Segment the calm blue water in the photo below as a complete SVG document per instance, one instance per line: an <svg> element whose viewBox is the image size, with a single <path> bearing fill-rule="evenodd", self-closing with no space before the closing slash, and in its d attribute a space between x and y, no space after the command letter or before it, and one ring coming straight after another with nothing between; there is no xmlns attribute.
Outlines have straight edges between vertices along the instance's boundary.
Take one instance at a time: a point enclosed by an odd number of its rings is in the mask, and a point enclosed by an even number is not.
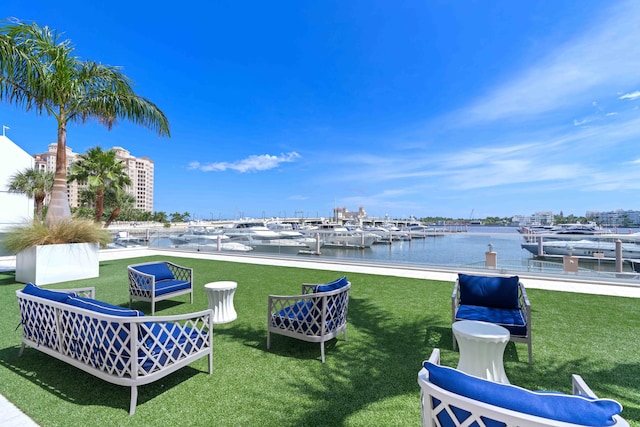
<svg viewBox="0 0 640 427"><path fill-rule="evenodd" d="M469 228L468 232L446 234L441 236L395 242L389 245L374 245L369 249L362 250L346 249L321 249L322 256L333 257L343 259L356 259L371 262L428 265L455 266L467 265L476 263L485 264L485 254L489 249L489 244L493 244L493 251L498 254L498 262L509 260L514 261L530 259L533 255L519 246L525 241L515 227L498 227L478 226Z"/></svg>
<svg viewBox="0 0 640 427"><path fill-rule="evenodd" d="M366 249L341 249L321 248L321 257L377 263L394 264L403 264L443 266L456 266L478 264L484 265L485 259L485 254L489 249L489 244L493 244L493 249L498 255L498 262L527 260L533 256L527 251L521 248L520 244L524 242L522 235L513 227L498 227L478 226L469 228L468 232L450 233L440 236L408 241L397 241L390 244L376 244ZM168 237L151 237L152 246L167 247L172 245ZM296 255L303 257L311 255Z"/></svg>
<svg viewBox="0 0 640 427"><path fill-rule="evenodd" d="M498 265L505 264L518 264L532 258L532 254L520 247L524 241L523 237L515 227L502 227L476 226L469 228L467 232L451 233L440 236L408 241L398 241L391 244L378 244L366 249L337 249L321 248L321 257L376 263L439 266L467 266L474 265L483 266L485 261L485 254L489 249L489 244L493 244L493 251L497 253ZM159 231L154 230L149 233L154 246L170 246L172 242L166 237L158 237L166 234L167 230ZM0 255L10 255L2 251L0 244ZM140 235L144 234L146 230L139 230ZM619 232L623 233L627 231L620 228ZM308 257L311 255L296 255L302 257Z"/></svg>

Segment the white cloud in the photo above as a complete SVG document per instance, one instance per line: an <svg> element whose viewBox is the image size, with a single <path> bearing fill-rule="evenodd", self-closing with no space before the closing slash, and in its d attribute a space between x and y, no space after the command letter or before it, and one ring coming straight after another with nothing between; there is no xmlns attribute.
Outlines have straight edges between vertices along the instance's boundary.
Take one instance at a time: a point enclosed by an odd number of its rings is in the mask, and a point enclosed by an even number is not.
<svg viewBox="0 0 640 427"><path fill-rule="evenodd" d="M292 152L276 156L267 154L261 155L252 155L244 159L234 162L215 162L203 164L197 161L189 163L188 169L196 169L205 172L216 172L230 170L234 170L242 173L262 171L273 169L277 167L282 163L294 162L301 157L297 152Z"/></svg>
<svg viewBox="0 0 640 427"><path fill-rule="evenodd" d="M516 118L534 119L541 114L559 110L574 105L584 105L595 96L611 93L614 87L637 84L637 71L640 67L640 28L636 22L640 9L640 2L629 1L618 3L608 12L603 13L596 24L586 30L584 34L563 42L558 42L558 48L544 59L535 63L517 73L515 77L496 87L483 98L479 99L462 113L471 124ZM624 97L635 96L635 92Z"/></svg>
<svg viewBox="0 0 640 427"><path fill-rule="evenodd" d="M633 100L639 98L640 98L640 91L636 91L634 92L628 93L623 95L618 98L622 100L627 99Z"/></svg>
<svg viewBox="0 0 640 427"><path fill-rule="evenodd" d="M288 200L295 200L302 201L307 200L310 198L307 196L297 195L293 195L289 197L288 196Z"/></svg>

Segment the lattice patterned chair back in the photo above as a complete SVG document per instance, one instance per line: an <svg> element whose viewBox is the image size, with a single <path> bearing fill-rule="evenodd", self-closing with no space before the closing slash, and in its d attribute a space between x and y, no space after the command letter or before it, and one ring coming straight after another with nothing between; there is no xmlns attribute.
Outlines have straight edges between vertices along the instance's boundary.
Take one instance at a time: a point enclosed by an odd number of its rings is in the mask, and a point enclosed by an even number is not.
<svg viewBox="0 0 640 427"><path fill-rule="evenodd" d="M268 327L267 346L269 350L271 343L271 333L279 334L309 342L319 342L321 346L321 361L325 363L325 342L343 333L345 341L347 337L346 331L350 285L345 276L332 282L325 284L302 284L302 295L282 296L270 295L268 299Z"/></svg>

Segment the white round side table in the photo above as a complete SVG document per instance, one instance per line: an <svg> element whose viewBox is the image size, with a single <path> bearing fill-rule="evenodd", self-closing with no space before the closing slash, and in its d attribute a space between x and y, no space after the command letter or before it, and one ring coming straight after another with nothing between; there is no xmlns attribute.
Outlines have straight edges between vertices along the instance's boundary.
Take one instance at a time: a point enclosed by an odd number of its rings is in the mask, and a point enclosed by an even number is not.
<svg viewBox="0 0 640 427"><path fill-rule="evenodd" d="M510 337L509 331L505 328L495 324L478 321L461 320L453 323L452 330L458 344L460 356L457 369L469 374L496 382L510 384L504 370L503 359L503 354Z"/></svg>
<svg viewBox="0 0 640 427"><path fill-rule="evenodd" d="M208 301L208 307L213 310L213 324L218 324L227 323L235 320L238 317L233 304L233 298L237 287L237 283L232 281L219 281L205 284L204 286L207 293Z"/></svg>

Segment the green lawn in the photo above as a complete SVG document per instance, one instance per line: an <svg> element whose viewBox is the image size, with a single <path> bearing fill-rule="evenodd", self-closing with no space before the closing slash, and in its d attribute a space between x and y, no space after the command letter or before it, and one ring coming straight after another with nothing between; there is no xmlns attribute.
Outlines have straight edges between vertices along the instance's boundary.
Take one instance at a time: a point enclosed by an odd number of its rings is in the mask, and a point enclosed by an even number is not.
<svg viewBox="0 0 640 427"><path fill-rule="evenodd" d="M455 367L459 355L452 351L451 298L453 283L350 273L346 275L352 283L348 322L348 342L339 337L328 344L325 364L321 363L319 345L272 334L271 351L266 349L267 295L299 294L301 282L326 282L344 273L193 259L175 258L174 262L194 268L196 286L193 306L186 295L158 303L156 314L180 314L207 308L203 285L209 281L228 280L239 282L234 301L238 319L229 324L214 327L214 374L208 376L206 357L152 384L140 387L136 415L128 417L130 389L107 383L29 347L18 359L21 332L15 291L24 285L15 283L14 273L0 273L0 304L3 308L0 320L0 392L42 426L104 425L271 426L416 426L420 424L419 388L416 377L422 363L436 346L442 350L442 364ZM635 299L556 292L529 289L532 307L534 365L527 365L527 345L509 343L505 353L505 368L510 381L525 388L570 391L571 373L579 373L600 397L614 398L624 405L623 415L632 425L640 426L640 346L638 342L640 300ZM97 299L124 306L128 303L127 265L160 257L102 262L99 278L47 286L53 288L95 286ZM133 307L150 313L149 303L135 303Z"/></svg>

